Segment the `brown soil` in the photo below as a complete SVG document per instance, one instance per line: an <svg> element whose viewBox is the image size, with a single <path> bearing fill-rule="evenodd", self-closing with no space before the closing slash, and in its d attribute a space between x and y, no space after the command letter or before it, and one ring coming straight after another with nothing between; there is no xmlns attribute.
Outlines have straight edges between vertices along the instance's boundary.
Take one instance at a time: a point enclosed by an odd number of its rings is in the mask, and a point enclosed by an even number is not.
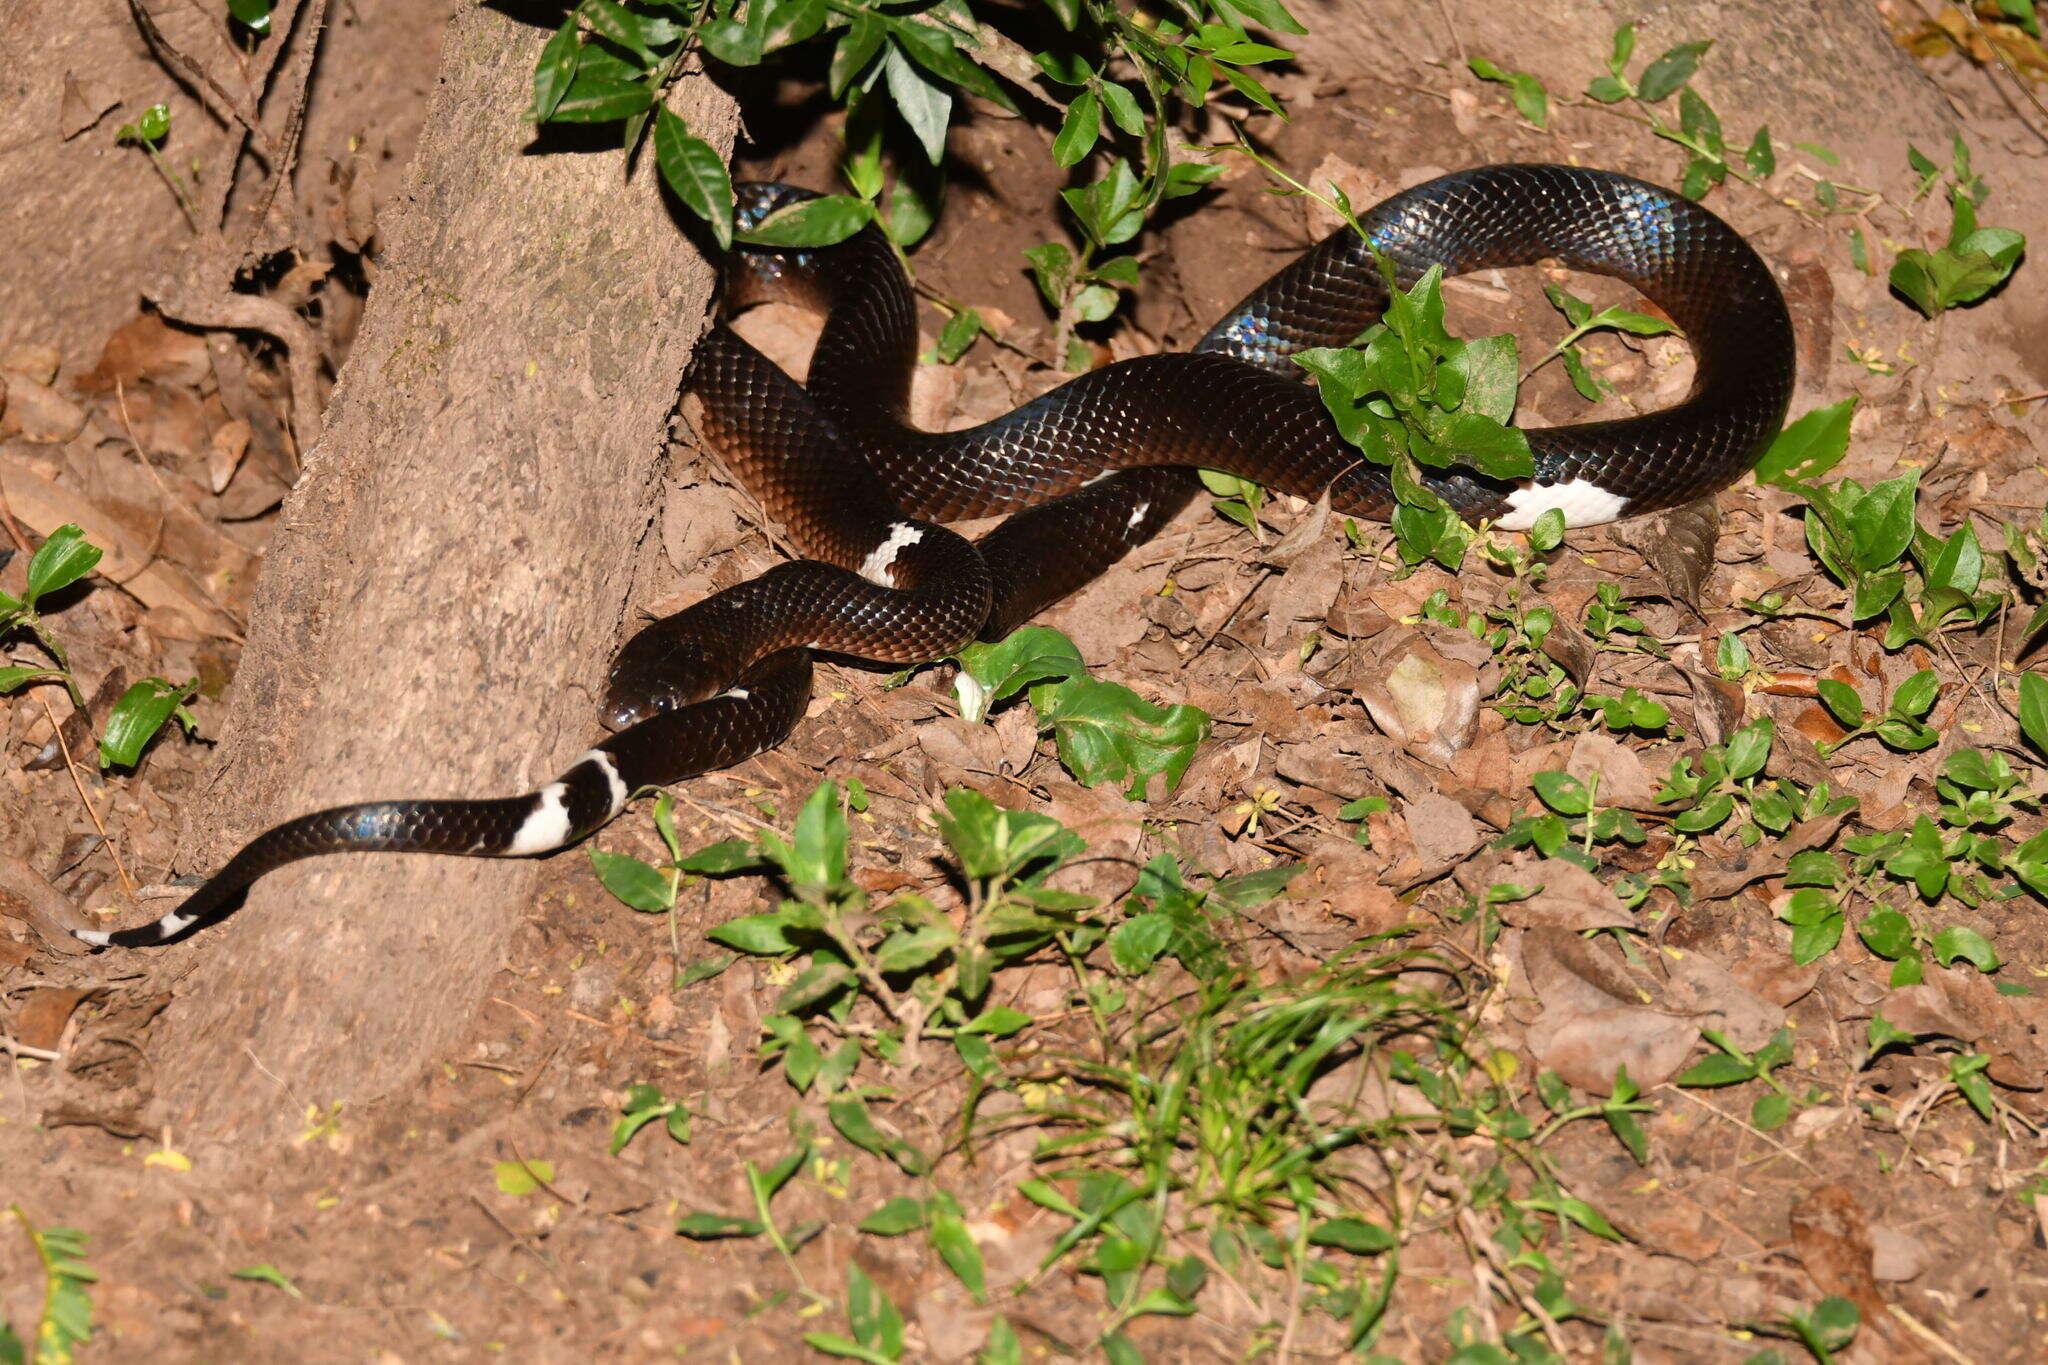
<svg viewBox="0 0 2048 1365"><path fill-rule="evenodd" d="M1028 1358L1091 1351L1101 1282L1061 1268L1016 1295L1062 1223L1015 1193L1031 1162L1029 1137L1006 1136L941 1169L991 1267L996 1306L977 1305L919 1239L859 1237L853 1226L888 1197L923 1187L849 1147L755 1055L760 1020L783 982L748 960L681 988L678 972L715 952L702 933L773 895L751 878L691 887L672 927L611 901L578 851L551 860L463 1042L397 1094L336 1110L320 1075L269 1073L279 1124L299 1136L253 1149L153 1127L151 1102L178 1082L156 1073L149 1028L179 985L140 953L80 957L42 931L174 871L174 841L221 724L252 572L288 471L260 449L289 419L276 355L248 350L250 400L228 392L192 335L133 319L142 278L179 237L161 185L138 161L109 174L110 126L156 96L131 28L116 18L78 29L59 65L100 73L127 103L78 139L0 124L11 202L95 226L72 237L16 232L0 309L0 365L13 385L54 347L56 442L0 426L0 474L39 477L92 531L148 545L127 588L80 591L52 619L100 713L137 676L202 677L198 741L160 741L134 776L98 776L53 688L0 699L0 1032L31 1047L0 1092L0 1205L89 1233L97 1323L83 1360L793 1360L805 1331L845 1331L836 1309L808 1311L781 1256L759 1239L693 1243L673 1233L680 1212L750 1212L743 1165L777 1161L808 1123L824 1155L776 1200L778 1219L827 1225L796 1257L808 1283L834 1293L856 1260L911 1321L912 1359L972 1359L998 1310L1023 1330ZM1799 1050L1785 1077L1815 1098L1775 1134L1743 1121L1755 1091L1654 1090L1649 1169L1629 1163L1604 1128L1573 1126L1549 1150L1571 1186L1630 1234L1574 1246L1571 1296L1626 1327L1641 1360L1742 1360L1761 1345L1736 1333L1832 1294L1874 1296L1890 1340L1858 1343L1864 1359L2041 1359L2048 1250L2023 1188L2041 1172L2043 1013L2032 997L1994 995L1968 970L1935 975L1947 1009L1996 1011L2004 1126L1994 1131L1945 1088L1945 1056L1925 1047L1860 1070L1863 1033L1888 969L1854 940L1800 973L1763 881L1708 903L1652 902L1664 948L1722 965L1794 1027ZM1258 955L1274 969L1460 899L1414 791L1359 850L1335 813L1345 797L1393 783L1344 736L1373 735L1356 700L1303 701L1300 643L1320 628L1362 651L1441 587L1476 607L1499 591L1483 570L1400 579L1332 542L1319 574L1267 575L1249 536L1201 505L1046 621L1070 633L1099 675L1212 712L1218 727L1178 791L1141 808L1073 784L1017 719L978 729L955 719L942 676L883 691L878 674L828 669L810 715L784 748L677 793L686 849L788 817L822 776L860 776L873 796L857 858L889 883L944 893L924 810L951 785L1054 813L1101 844L1142 839L1220 875L1301 857L1311 866ZM1928 324L1851 263L1848 223L1790 211L1813 184L1788 170L1764 193L1729 185L1709 200L1785 271L1807 361L1796 408L1861 397L1847 472L1867 481L1916 464L1941 525L2031 522L2041 509L2048 319L2037 260L1995 299ZM1349 177L1354 199L1482 161L1572 160L1675 181L1678 154L1621 119L1574 108L1538 132L1455 61L1460 46L1576 90L1598 67L1604 36L1533 62L1490 29L1330 15L1281 86L1297 118L1260 131L1296 175ZM980 109L952 138L964 180L914 262L930 290L1006 321L1005 342L919 376L924 420L964 425L1045 389L1049 327L1018 253L1060 235L1047 130ZM366 129L376 203L417 140L444 6L340 6L311 105L300 227L338 242L351 137ZM1091 337L1104 358L1177 347L1322 229L1234 163L1217 195L1158 236L1137 301ZM1958 637L1954 657L1884 656L1866 634L1775 627L1749 638L1788 677L1852 668L1868 694L1926 664L1957 678L1935 715L1951 740L1921 756L1852 745L1826 771L1874 829L1910 825L1954 742L2010 742L1994 679L2013 668L1997 641ZM1736 602L1806 569L1788 498L1747 486L1728 492L1704 622L1667 600L1640 556L1607 532L1575 534L1572 547L1636 594L1653 633L1711 651ZM2048 114L2009 97L2010 81L1947 56L1926 64L1993 191L1984 218L2048 242ZM762 570L777 554L746 500L680 447L653 611ZM1486 712L1465 751L1424 771L1431 791L1525 803L1528 772L1630 762L1588 742L1541 744ZM1472 1261L1450 1238L1409 1248L1401 1309L1380 1349L1405 1360L1443 1358L1447 1314L1474 1301ZM1141 1318L1130 1331L1150 1360L1247 1359L1274 1309L1211 1294L1196 1319ZM1533 269L1448 290L1454 332L1517 331L1533 356L1562 331ZM828 188L837 134L802 107L754 114L751 173ZM1899 131L1876 116L1777 136L1828 143L1844 180L1909 199ZM1621 391L1597 416L1662 402L1683 347L1608 341L1592 357ZM2024 986L2048 972L2048 920L2029 898L1968 912ZM651 1082L696 1112L691 1146L647 1132L614 1158L605 1143L626 1088ZM965 1085L938 1075L888 1115L911 1139L938 1150ZM0 1320L25 1328L41 1298L24 1239L0 1226ZM1699 737L1736 719L1669 669L1633 673ZM248 400L265 408L246 470L215 492L207 461ZM1524 421L1577 421L1586 410L1553 367L1525 392ZM1736 702L1794 735L1824 726L1806 698L1757 692ZM768 310L749 322L758 345L800 365L808 322ZM636 812L598 837L601 848L658 857L652 823ZM1592 594L1590 570L1569 555L1548 588L1574 614ZM495 1165L552 1162L544 1191L502 1194ZM1253 837L1228 812L1277 790L1282 814ZM1328 1324L1303 1326L1295 1358L1342 1358ZM1732 126L1754 123L1708 63L1701 83ZM1521 1048L1534 1004L1519 997L1499 1022L1501 1045ZM1514 929L1492 966L1520 973L1535 931ZM1706 34L1706 11L1649 36L1644 47ZM1831 1264L1827 1248L1876 1248L1876 1272ZM1268 542L1309 512L1286 499L1267 515ZM338 359L350 334L339 295L324 311ZM1057 983L1026 973L1002 988L1025 1000ZM1571 1350L1594 1359L1600 1330L1571 1324ZM294 1294L236 1273L260 1265L288 1275ZM0 565L0 590L21 590L23 555ZM0 18L0 59L31 30ZM1646 755L1659 775L1683 745L1653 744ZM33 98L56 101L63 82L42 70Z"/></svg>

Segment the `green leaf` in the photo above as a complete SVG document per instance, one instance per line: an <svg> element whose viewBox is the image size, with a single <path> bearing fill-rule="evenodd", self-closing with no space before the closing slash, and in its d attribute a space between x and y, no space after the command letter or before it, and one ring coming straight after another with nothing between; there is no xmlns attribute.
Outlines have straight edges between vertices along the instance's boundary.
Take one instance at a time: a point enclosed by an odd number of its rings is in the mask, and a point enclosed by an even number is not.
<svg viewBox="0 0 2048 1365"><path fill-rule="evenodd" d="M962 668L955 685L964 718L979 722L992 703L1006 699L1034 683L1085 675L1085 664L1073 642L1057 630L1036 626L1024 626L994 644L970 643L955 654Z"/></svg>
<svg viewBox="0 0 2048 1365"><path fill-rule="evenodd" d="M863 72L881 49L885 34L882 22L873 11L863 9L855 12L849 25L840 39L831 61L828 74L829 91L833 99L842 100L850 83Z"/></svg>
<svg viewBox="0 0 2048 1365"><path fill-rule="evenodd" d="M634 116L650 108L654 101L654 88L650 82L594 75L586 69L580 69L555 106L550 122L597 123L618 121Z"/></svg>
<svg viewBox="0 0 2048 1365"><path fill-rule="evenodd" d="M1053 149L1055 163L1062 168L1073 166L1086 157L1094 147L1102 132L1102 112L1097 95L1090 89L1083 91L1068 107L1060 129L1054 140Z"/></svg>
<svg viewBox="0 0 2048 1365"><path fill-rule="evenodd" d="M1818 479L1845 457L1856 399L1851 397L1826 407L1813 409L1786 427L1772 442L1754 468L1757 481L1788 487Z"/></svg>
<svg viewBox="0 0 2048 1365"><path fill-rule="evenodd" d="M956 1208L934 1209L930 1217L929 1236L932 1245L977 1303L987 1303L986 1273L981 1252Z"/></svg>
<svg viewBox="0 0 2048 1365"><path fill-rule="evenodd" d="M2021 729L2026 738L2039 752L2048 753L2048 677L2040 673L2028 673L2021 676L2018 687L2018 718Z"/></svg>
<svg viewBox="0 0 2048 1365"><path fill-rule="evenodd" d="M1859 929L1859 935L1872 952L1889 961L1899 961L1912 951L1914 939L1912 923L1906 915L1887 907L1879 907L1867 915Z"/></svg>
<svg viewBox="0 0 2048 1365"><path fill-rule="evenodd" d="M1682 1087L1711 1088L1746 1082L1755 1076L1756 1070L1753 1064L1728 1055L1714 1055L1704 1059L1675 1078L1674 1083Z"/></svg>
<svg viewBox="0 0 2048 1365"><path fill-rule="evenodd" d="M692 1240L711 1240L735 1237L749 1237L758 1235L765 1230L765 1225L755 1219L726 1216L703 1212L697 1212L683 1216L676 1224L676 1233Z"/></svg>
<svg viewBox="0 0 2048 1365"><path fill-rule="evenodd" d="M1847 729L1854 730L1864 723L1865 713L1860 696L1849 686L1833 679L1821 679L1816 684L1819 699L1834 719Z"/></svg>
<svg viewBox="0 0 2048 1365"><path fill-rule="evenodd" d="M1274 32L1300 35L1306 31L1279 0L1223 0L1224 4L1263 27ZM2009 4L2016 0L2003 0Z"/></svg>
<svg viewBox="0 0 2048 1365"><path fill-rule="evenodd" d="M1307 1239L1311 1245L1332 1247L1358 1255L1371 1255L1393 1250L1399 1245L1399 1240L1393 1232L1383 1226L1352 1217L1342 1217L1322 1221L1310 1229Z"/></svg>
<svg viewBox="0 0 2048 1365"><path fill-rule="evenodd" d="M674 884L666 873L631 855L611 853L592 848L589 857L600 880L610 894L629 907L643 912L658 913L672 909L674 902Z"/></svg>
<svg viewBox="0 0 2048 1365"><path fill-rule="evenodd" d="M916 1147L905 1139L884 1134L877 1126L863 1101L856 1099L840 1099L826 1104L828 1115L838 1131L857 1147L876 1155L886 1156L910 1176L922 1176L930 1170L930 1160Z"/></svg>
<svg viewBox="0 0 2048 1365"><path fill-rule="evenodd" d="M816 787L800 812L794 827L790 855L784 862L784 870L797 886L824 889L836 888L845 878L846 860L846 823L838 783L828 780Z"/></svg>
<svg viewBox="0 0 2048 1365"><path fill-rule="evenodd" d="M1711 39L1678 44L1665 52L1645 69L1638 83L1638 95L1645 103L1656 103L1677 92L1688 82L1697 68L1699 59L1712 45Z"/></svg>
<svg viewBox="0 0 2048 1365"><path fill-rule="evenodd" d="M1174 789L1209 731L1210 717L1201 709L1185 704L1168 708L1154 705L1118 683L1078 677L1057 683L1039 683L1029 693L1041 728L1052 730L1062 765L1086 786L1112 782L1123 786L1128 799L1142 800L1151 776L1162 775L1167 792Z"/></svg>
<svg viewBox="0 0 2048 1365"><path fill-rule="evenodd" d="M710 875L721 875L763 867L766 861L750 840L734 838L718 842L678 861L678 869L683 872Z"/></svg>
<svg viewBox="0 0 2048 1365"><path fill-rule="evenodd" d="M1561 771L1546 771L1533 774L1530 780L1540 799L1552 810L1567 816L1583 816L1591 809L1591 795L1579 779Z"/></svg>
<svg viewBox="0 0 2048 1365"><path fill-rule="evenodd" d="M181 686L155 676L132 684L117 702L107 720L99 746L100 767L134 766L148 743L175 714L189 732L197 725L184 709L184 703L196 693L199 683L197 677Z"/></svg>
<svg viewBox="0 0 2048 1365"><path fill-rule="evenodd" d="M882 1236L897 1236L914 1230L925 1223L925 1206L921 1201L905 1196L894 1196L860 1222L857 1230L864 1233Z"/></svg>
<svg viewBox="0 0 2048 1365"><path fill-rule="evenodd" d="M941 363L950 364L958 362L982 332L984 324L981 314L973 308L964 308L952 315L941 331L934 348L936 357Z"/></svg>
<svg viewBox="0 0 2048 1365"><path fill-rule="evenodd" d="M2001 966L2001 959L1989 941L1978 931L1962 926L1955 926L1936 933L1930 945L1937 960L1944 966L1951 966L1958 958L1967 960L1981 972L1989 973Z"/></svg>
<svg viewBox="0 0 2048 1365"><path fill-rule="evenodd" d="M749 229L736 233L737 239L751 244L784 247L820 247L835 244L855 234L873 221L874 207L863 199L844 195L828 195L793 203L771 213Z"/></svg>
<svg viewBox="0 0 2048 1365"><path fill-rule="evenodd" d="M707 223L721 248L730 248L733 238L734 194L725 161L711 145L690 132L684 120L664 106L656 111L653 141L656 160L665 183L684 205Z"/></svg>
<svg viewBox="0 0 2048 1365"><path fill-rule="evenodd" d="M494 1163L493 1169L496 1185L500 1192L513 1196L529 1195L555 1179L555 1167L551 1161L532 1160Z"/></svg>
<svg viewBox="0 0 2048 1365"><path fill-rule="evenodd" d="M562 96L570 85L582 51L576 15L572 10L544 47L535 69L533 83L534 99L527 116L538 124L550 121Z"/></svg>
<svg viewBox="0 0 2048 1365"><path fill-rule="evenodd" d="M1547 127L1548 105L1547 91L1536 77L1525 72L1505 70L1486 58L1472 58L1468 60L1468 68L1481 79L1507 84L1516 109L1531 123L1540 128Z"/></svg>
<svg viewBox="0 0 2048 1365"><path fill-rule="evenodd" d="M1908 678L1894 692L1889 709L1892 715L1913 718L1922 717L1929 711L1939 697L1941 690L1940 676L1933 669L1923 669Z"/></svg>
<svg viewBox="0 0 2048 1365"><path fill-rule="evenodd" d="M1727 766L1730 777L1738 779L1754 776L1762 771L1770 750L1774 735L1774 724L1769 717L1763 717L1738 731L1730 739L1727 746Z"/></svg>
<svg viewBox="0 0 2048 1365"><path fill-rule="evenodd" d="M1849 549L1851 562L1868 575L1895 565L1912 542L1915 526L1914 509L1920 472L1916 469L1872 486L1848 513L1847 526L1851 543Z"/></svg>
<svg viewBox="0 0 2048 1365"><path fill-rule="evenodd" d="M946 135L953 103L951 91L931 82L906 56L900 46L891 43L883 58L883 74L898 112L923 147L930 162L936 166L944 156ZM912 25L896 29L899 42Z"/></svg>
<svg viewBox="0 0 2048 1365"><path fill-rule="evenodd" d="M799 902L786 902L775 912L752 915L731 920L708 931L706 936L714 942L741 952L761 956L781 956L796 951L822 928L822 918L816 910Z"/></svg>
<svg viewBox="0 0 2048 1365"><path fill-rule="evenodd" d="M229 1272L235 1278L266 1283L284 1291L295 1299L303 1299L304 1295L289 1278L273 1265L265 1262Z"/></svg>
<svg viewBox="0 0 2048 1365"><path fill-rule="evenodd" d="M5 695L23 686L28 682L40 679L60 679L65 675L60 671L29 666L10 666L0 666L0 695Z"/></svg>
<svg viewBox="0 0 2048 1365"><path fill-rule="evenodd" d="M76 524L68 523L51 533L31 558L26 575L25 605L33 608L40 598L72 584L92 570L102 558L102 550L85 540L82 530Z"/></svg>

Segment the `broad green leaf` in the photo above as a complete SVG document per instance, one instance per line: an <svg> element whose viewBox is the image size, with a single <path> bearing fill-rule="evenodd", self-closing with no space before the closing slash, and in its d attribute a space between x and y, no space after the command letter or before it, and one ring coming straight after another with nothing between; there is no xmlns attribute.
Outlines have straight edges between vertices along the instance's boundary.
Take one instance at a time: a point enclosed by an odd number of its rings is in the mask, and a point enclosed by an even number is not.
<svg viewBox="0 0 2048 1365"><path fill-rule="evenodd" d="M1687 83L1697 68L1699 59L1713 45L1710 39L1675 45L1651 63L1643 72L1638 84L1638 95L1645 103L1656 103L1675 93Z"/></svg>
<svg viewBox="0 0 2048 1365"><path fill-rule="evenodd" d="M1069 105L1053 145L1054 163L1063 168L1073 166L1087 156L1094 147L1102 132L1101 106L1093 89L1084 91Z"/></svg>
<svg viewBox="0 0 2048 1365"><path fill-rule="evenodd" d="M1757 481L1789 487L1817 479L1834 467L1845 456L1856 398L1852 396L1837 403L1810 411L1787 426L1772 442L1754 469Z"/></svg>
<svg viewBox="0 0 2048 1365"><path fill-rule="evenodd" d="M755 1219L726 1216L703 1212L698 1212L683 1216L676 1224L676 1233L692 1240L711 1240L735 1237L749 1237L758 1235L765 1230L764 1225Z"/></svg>
<svg viewBox="0 0 2048 1365"><path fill-rule="evenodd" d="M656 112L653 142L657 164L667 185L689 209L708 224L721 249L732 245L734 196L729 174L723 158L706 142L690 132L684 120L664 106Z"/></svg>
<svg viewBox="0 0 2048 1365"><path fill-rule="evenodd" d="M588 855L600 880L611 895L631 908L648 913L666 912L674 905L674 885L667 874L637 858L591 848Z"/></svg>
<svg viewBox="0 0 2048 1365"><path fill-rule="evenodd" d="M739 240L756 245L787 247L820 247L835 244L855 234L873 221L874 207L866 201L852 196L828 195L792 203L771 213L749 229L735 233Z"/></svg>
<svg viewBox="0 0 2048 1365"><path fill-rule="evenodd" d="M1470 58L1468 68L1481 79L1507 84L1511 98L1517 109L1529 122L1540 128L1547 127L1548 95L1540 80L1526 72L1506 70L1486 58Z"/></svg>
<svg viewBox="0 0 2048 1365"><path fill-rule="evenodd" d="M2021 675L2018 687L2018 718L2021 729L2026 738L2039 751L2048 754L2048 676L2035 672Z"/></svg>
<svg viewBox="0 0 2048 1365"><path fill-rule="evenodd" d="M550 120L556 122L593 123L611 122L629 118L651 108L655 89L650 82L617 79L591 75L585 67L579 70L556 104Z"/></svg>
<svg viewBox="0 0 2048 1365"><path fill-rule="evenodd" d="M2001 965L2001 958L1989 941L1979 931L1963 926L1955 926L1936 933L1930 945L1937 960L1944 966L1950 966L1959 958L1967 960L1981 972L1992 972Z"/></svg>
<svg viewBox="0 0 2048 1365"><path fill-rule="evenodd" d="M1059 683L1041 683L1032 688L1030 697L1042 728L1052 730L1063 766L1085 785L1120 784L1129 800L1143 799L1151 776L1162 775L1166 791L1173 791L1210 729L1208 714L1187 704L1167 708L1154 705L1118 683L1076 677Z"/></svg>
<svg viewBox="0 0 2048 1365"><path fill-rule="evenodd" d="M965 719L980 721L992 703L1006 699L1034 683L1085 675L1085 664L1071 640L1058 631L1038 626L1024 626L995 643L970 643L955 654L962 668L955 685Z"/></svg>
<svg viewBox="0 0 2048 1365"><path fill-rule="evenodd" d="M26 574L25 604L33 608L40 598L72 584L92 570L102 558L102 551L85 539L82 531L76 524L68 523L51 533L31 558Z"/></svg>
<svg viewBox="0 0 2048 1365"><path fill-rule="evenodd" d="M906 1196L894 1196L860 1222L858 1231L874 1235L887 1236L901 1235L922 1226L925 1221L925 1208L922 1202Z"/></svg>
<svg viewBox="0 0 2048 1365"><path fill-rule="evenodd" d="M576 15L571 11L545 46L535 68L533 83L534 98L527 116L538 124L550 121L562 96L568 89L576 69L581 49Z"/></svg>
<svg viewBox="0 0 2048 1365"><path fill-rule="evenodd" d="M303 1299L304 1295L289 1278L273 1265L268 1263L260 1263L229 1272L234 1278L270 1284L297 1299ZM263 0L267 7L268 0Z"/></svg>
<svg viewBox="0 0 2048 1365"><path fill-rule="evenodd" d="M929 1159L911 1143L902 1138L883 1133L875 1123L864 1102L856 1098L830 1101L826 1106L829 1118L842 1135L861 1149L890 1159L911 1176L924 1175L930 1168Z"/></svg>
<svg viewBox="0 0 2048 1365"><path fill-rule="evenodd" d="M150 677L131 685L117 702L109 715L99 745L100 767L134 766L146 745L173 716L177 716L188 732L197 726L183 706L198 690L198 678L181 685L156 677Z"/></svg>
<svg viewBox="0 0 2048 1365"><path fill-rule="evenodd" d="M838 886L846 876L846 823L838 784L827 779L816 787L800 812L793 830L791 852L784 869L797 886L829 889Z"/></svg>
<svg viewBox="0 0 2048 1365"><path fill-rule="evenodd" d="M494 1163L493 1170L497 1187L502 1193L513 1196L529 1195L555 1179L555 1167L551 1161L531 1160Z"/></svg>
<svg viewBox="0 0 2048 1365"><path fill-rule="evenodd" d="M934 83L904 54L900 46L891 43L883 58L883 72L891 96L898 112L923 147L930 162L936 164L944 157L946 136L953 103L951 91Z"/></svg>

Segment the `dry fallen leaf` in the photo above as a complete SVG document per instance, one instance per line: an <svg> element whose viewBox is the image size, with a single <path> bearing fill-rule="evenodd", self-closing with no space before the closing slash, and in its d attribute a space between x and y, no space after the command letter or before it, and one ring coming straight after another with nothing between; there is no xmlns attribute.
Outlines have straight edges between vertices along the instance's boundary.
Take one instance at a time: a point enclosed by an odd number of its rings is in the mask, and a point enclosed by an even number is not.
<svg viewBox="0 0 2048 1365"><path fill-rule="evenodd" d="M14 1022L13 1033L16 1040L28 1046L45 1050L56 1050L76 1007L95 993L94 988L35 988L27 993Z"/></svg>

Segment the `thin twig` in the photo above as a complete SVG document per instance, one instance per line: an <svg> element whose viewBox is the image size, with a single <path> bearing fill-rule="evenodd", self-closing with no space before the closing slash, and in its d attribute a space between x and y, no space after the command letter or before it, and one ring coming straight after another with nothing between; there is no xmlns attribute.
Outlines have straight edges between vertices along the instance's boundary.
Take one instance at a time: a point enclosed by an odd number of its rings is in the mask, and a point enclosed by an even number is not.
<svg viewBox="0 0 2048 1365"><path fill-rule="evenodd" d="M71 777L85 810L107 849L131 904L137 895L137 888L127 871L113 839L108 835L97 811L85 790L76 769L76 764L63 733L63 726L56 718L46 698L39 693L38 700L50 721L65 762L66 771Z"/></svg>

